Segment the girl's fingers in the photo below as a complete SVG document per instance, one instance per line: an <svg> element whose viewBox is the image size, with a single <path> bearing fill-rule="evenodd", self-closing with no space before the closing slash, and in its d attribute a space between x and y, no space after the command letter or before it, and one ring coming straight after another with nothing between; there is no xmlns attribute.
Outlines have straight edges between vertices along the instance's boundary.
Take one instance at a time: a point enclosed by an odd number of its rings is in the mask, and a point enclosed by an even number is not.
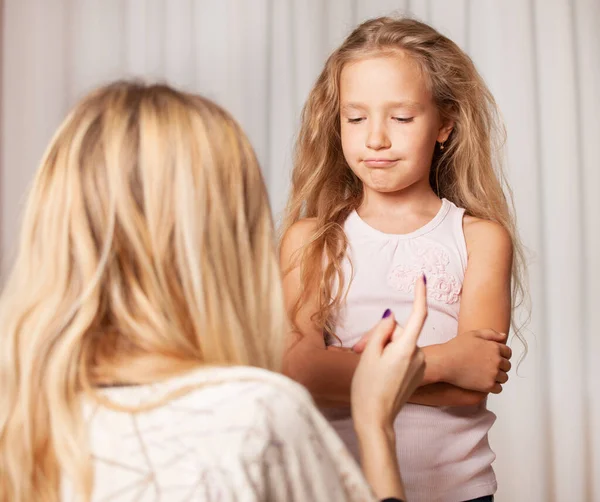
<svg viewBox="0 0 600 502"><path fill-rule="evenodd" d="M507 334L488 328L489 329L479 329L474 331L478 337L486 340L493 341L503 344L507 343Z"/></svg>
<svg viewBox="0 0 600 502"><path fill-rule="evenodd" d="M502 388L501 384L497 383L492 387L493 388L489 391L493 394L499 394L502 392Z"/></svg>
<svg viewBox="0 0 600 502"><path fill-rule="evenodd" d="M496 382L501 384L505 384L508 380L509 378L507 373L503 371L499 371L496 378Z"/></svg>
<svg viewBox="0 0 600 502"><path fill-rule="evenodd" d="M508 373L510 370L512 366L512 365L508 359L502 358L499 365L499 369L503 371Z"/></svg>
<svg viewBox="0 0 600 502"><path fill-rule="evenodd" d="M512 357L512 350L507 346L503 344L500 344L499 351L500 349L500 355L504 358L508 360Z"/></svg>

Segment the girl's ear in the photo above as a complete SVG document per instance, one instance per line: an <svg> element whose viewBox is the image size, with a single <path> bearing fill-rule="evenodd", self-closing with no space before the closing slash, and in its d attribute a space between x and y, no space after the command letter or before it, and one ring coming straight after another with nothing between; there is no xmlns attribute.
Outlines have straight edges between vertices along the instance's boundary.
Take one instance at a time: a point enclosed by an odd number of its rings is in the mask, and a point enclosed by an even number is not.
<svg viewBox="0 0 600 502"><path fill-rule="evenodd" d="M436 139L438 143L444 143L448 138L454 126L454 121L450 120L446 122L439 128L438 135Z"/></svg>

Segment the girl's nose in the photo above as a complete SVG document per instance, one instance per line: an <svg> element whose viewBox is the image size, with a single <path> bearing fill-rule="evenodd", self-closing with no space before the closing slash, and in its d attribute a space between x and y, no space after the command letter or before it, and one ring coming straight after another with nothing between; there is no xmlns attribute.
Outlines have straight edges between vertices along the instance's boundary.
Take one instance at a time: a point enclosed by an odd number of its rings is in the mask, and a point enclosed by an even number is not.
<svg viewBox="0 0 600 502"><path fill-rule="evenodd" d="M384 127L374 127L370 129L366 144L369 149L375 150L379 150L388 148L392 146Z"/></svg>

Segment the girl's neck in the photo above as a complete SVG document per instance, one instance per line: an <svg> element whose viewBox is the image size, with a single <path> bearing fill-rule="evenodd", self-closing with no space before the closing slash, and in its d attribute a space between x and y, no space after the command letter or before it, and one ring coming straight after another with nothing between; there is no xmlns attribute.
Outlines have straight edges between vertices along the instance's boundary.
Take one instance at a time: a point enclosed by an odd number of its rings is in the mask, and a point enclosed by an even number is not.
<svg viewBox="0 0 600 502"><path fill-rule="evenodd" d="M438 196L434 192L429 184L429 180L423 180L427 183L418 183L396 192L379 192L365 188L363 200L357 211L361 217L370 217L375 218L384 216L391 217L404 217L408 215L423 214L436 214L440 207L441 202Z"/></svg>

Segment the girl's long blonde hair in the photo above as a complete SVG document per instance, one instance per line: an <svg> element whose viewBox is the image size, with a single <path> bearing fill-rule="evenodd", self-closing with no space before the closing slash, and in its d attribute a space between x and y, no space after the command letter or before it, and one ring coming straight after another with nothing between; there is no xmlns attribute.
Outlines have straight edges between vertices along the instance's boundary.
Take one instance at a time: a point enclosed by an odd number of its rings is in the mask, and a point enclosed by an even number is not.
<svg viewBox="0 0 600 502"><path fill-rule="evenodd" d="M316 218L316 231L297 258L301 271L303 288L292 314L293 319L311 294L318 293L319 308L313 319L324 332L335 336L333 321L350 283L343 275L342 264L348 244L342 226L349 214L361 204L363 194L361 182L348 166L343 155L340 136L339 93L340 74L345 64L365 58L404 53L413 58L420 66L443 121L453 121L454 127L443 150L436 147L430 173L430 184L440 198L445 198L466 209L467 214L499 223L511 234L514 250L512 281L514 306L519 305L525 296L523 276L523 249L517 234L513 212L504 192L511 193L503 175L501 157L505 134L494 99L470 58L453 42L428 25L412 19L383 17L367 21L357 27L328 59L310 94L303 110L301 127L296 145L291 193L282 232L302 218Z"/></svg>
<svg viewBox="0 0 600 502"><path fill-rule="evenodd" d="M90 497L93 479L88 440L80 409L82 394L96 395L97 385L148 383L205 365L252 365L278 371L286 323L270 208L255 154L241 129L226 112L208 100L160 85L116 83L92 93L76 106L51 141L39 168L27 203L17 261L0 300L0 502L58 501L61 476L69 476L83 500Z"/></svg>

